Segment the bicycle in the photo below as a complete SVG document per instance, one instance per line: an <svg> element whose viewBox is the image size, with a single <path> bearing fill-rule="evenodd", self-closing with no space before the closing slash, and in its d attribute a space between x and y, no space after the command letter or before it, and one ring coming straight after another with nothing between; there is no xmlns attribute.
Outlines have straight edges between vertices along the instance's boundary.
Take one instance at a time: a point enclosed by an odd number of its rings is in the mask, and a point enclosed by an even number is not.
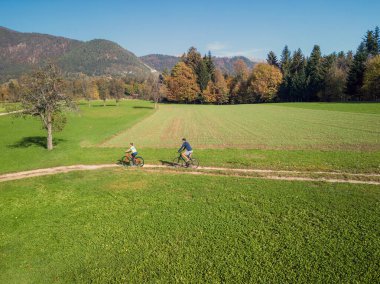
<svg viewBox="0 0 380 284"><path fill-rule="evenodd" d="M126 167L129 166L143 167L144 165L144 161L143 157L139 156L136 156L134 159L134 163L133 161L131 157L132 156L127 156L125 155L118 160L118 164Z"/></svg>
<svg viewBox="0 0 380 284"><path fill-rule="evenodd" d="M182 156L180 152L179 155L179 156L173 159L172 165L175 167L185 167L198 168L199 164L199 161L191 155L188 156L189 160L188 164L186 164L186 162L184 158Z"/></svg>

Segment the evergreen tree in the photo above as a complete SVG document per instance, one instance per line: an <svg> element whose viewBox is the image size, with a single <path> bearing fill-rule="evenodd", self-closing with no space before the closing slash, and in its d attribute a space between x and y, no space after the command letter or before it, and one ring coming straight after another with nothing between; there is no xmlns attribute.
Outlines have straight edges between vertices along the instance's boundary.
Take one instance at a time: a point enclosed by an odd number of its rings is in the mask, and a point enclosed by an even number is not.
<svg viewBox="0 0 380 284"><path fill-rule="evenodd" d="M280 65L281 69L281 70L284 76L289 72L289 70L291 59L291 52L289 50L288 46L286 45L283 50L282 52Z"/></svg>
<svg viewBox="0 0 380 284"><path fill-rule="evenodd" d="M346 92L354 99L360 99L360 89L362 88L363 84L363 80L365 69L365 64L367 60L368 56L368 54L365 43L363 41L359 46L357 51L354 57L348 74Z"/></svg>
<svg viewBox="0 0 380 284"><path fill-rule="evenodd" d="M367 31L367 33L364 40L366 49L368 54L368 55L375 56L378 54L378 39L376 39L375 34L373 31Z"/></svg>
<svg viewBox="0 0 380 284"><path fill-rule="evenodd" d="M319 46L315 45L309 59L307 63L306 72L307 81L308 85L305 100L309 101L310 100L316 100L318 92L320 92L323 86L324 75L324 71L323 69L321 51ZM335 58L331 58L332 62Z"/></svg>
<svg viewBox="0 0 380 284"><path fill-rule="evenodd" d="M298 72L305 71L306 61L306 60L300 48L298 50L294 52L290 63L290 67L289 70L291 75L292 75Z"/></svg>
<svg viewBox="0 0 380 284"><path fill-rule="evenodd" d="M208 72L212 81L215 82L215 65L212 58L211 52L209 50L207 57L206 54L203 60L204 60L206 64Z"/></svg>
<svg viewBox="0 0 380 284"><path fill-rule="evenodd" d="M292 101L296 101L301 102L305 100L305 94L307 90L306 85L307 87L307 80L305 72L304 68L294 74L290 79L289 96L290 100Z"/></svg>
<svg viewBox="0 0 380 284"><path fill-rule="evenodd" d="M289 91L289 101L304 101L306 97L306 93L307 79L305 70L306 68L306 61L301 49L294 52L291 61L289 71L289 87L288 85Z"/></svg>
<svg viewBox="0 0 380 284"><path fill-rule="evenodd" d="M186 64L187 65L192 68L195 73L198 66L202 60L201 54L199 53L195 47L190 47L187 53L183 58L183 60Z"/></svg>
<svg viewBox="0 0 380 284"><path fill-rule="evenodd" d="M377 48L377 54L380 54L380 30L378 26L376 26L374 32L375 47Z"/></svg>
<svg viewBox="0 0 380 284"><path fill-rule="evenodd" d="M211 76L210 76L207 64L206 63L204 60L201 60L198 64L196 69L197 81L198 84L201 92L206 89Z"/></svg>
<svg viewBox="0 0 380 284"><path fill-rule="evenodd" d="M280 87L279 95L281 100L285 101L289 101L290 100L289 96L290 76L291 53L288 48L288 46L285 46L282 52L281 57L280 66L283 76L283 81Z"/></svg>
<svg viewBox="0 0 380 284"><path fill-rule="evenodd" d="M267 56L267 60L266 60L269 65L272 65L279 68L280 66L280 65L277 58L276 54L272 51L270 51Z"/></svg>

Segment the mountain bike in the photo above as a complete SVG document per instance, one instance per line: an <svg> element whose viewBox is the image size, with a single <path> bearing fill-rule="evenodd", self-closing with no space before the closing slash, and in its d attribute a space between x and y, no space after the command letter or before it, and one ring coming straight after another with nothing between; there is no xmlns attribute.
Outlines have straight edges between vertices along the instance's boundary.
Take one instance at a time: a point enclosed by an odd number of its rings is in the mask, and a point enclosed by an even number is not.
<svg viewBox="0 0 380 284"><path fill-rule="evenodd" d="M132 156L127 156L125 155L118 160L118 164L124 166L133 166L140 167L144 166L144 161L143 157L139 156L137 156L134 158L134 162L131 157Z"/></svg>
<svg viewBox="0 0 380 284"><path fill-rule="evenodd" d="M179 156L173 159L172 165L175 167L183 167L198 168L199 164L199 161L191 155L189 157L188 155L189 161L187 164L184 158L182 156L180 152L179 155Z"/></svg>

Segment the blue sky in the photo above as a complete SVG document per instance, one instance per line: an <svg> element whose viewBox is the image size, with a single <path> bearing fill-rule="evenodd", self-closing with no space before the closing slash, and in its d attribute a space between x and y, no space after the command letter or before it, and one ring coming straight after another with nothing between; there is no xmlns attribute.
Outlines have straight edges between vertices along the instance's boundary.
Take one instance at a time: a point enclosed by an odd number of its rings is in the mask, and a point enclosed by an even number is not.
<svg viewBox="0 0 380 284"><path fill-rule="evenodd" d="M300 47L305 54L309 54L314 44L319 44L324 54L342 50L355 50L366 30L371 29L380 24L380 1L327 0L303 1L296 0L238 1L211 0L207 1L190 0L184 1L145 1L141 0L127 1L110 0L106 1L36 0L0 0L0 25L22 32L36 32L57 35L82 40L90 40L96 38L108 39L116 42L139 56L152 53L179 55L194 45L200 52L205 53L210 49L214 55L221 56L242 55L257 59L264 59L269 50L273 50L279 55L286 43L292 51Z"/></svg>

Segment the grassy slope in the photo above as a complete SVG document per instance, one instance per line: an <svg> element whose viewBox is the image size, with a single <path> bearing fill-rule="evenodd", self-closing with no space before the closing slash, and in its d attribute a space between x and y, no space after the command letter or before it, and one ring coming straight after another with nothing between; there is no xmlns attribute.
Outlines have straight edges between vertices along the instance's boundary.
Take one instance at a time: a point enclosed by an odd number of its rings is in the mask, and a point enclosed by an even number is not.
<svg viewBox="0 0 380 284"><path fill-rule="evenodd" d="M0 129L8 135L0 135L0 147L1 151L0 160L0 172L5 172L44 167L82 163L92 163L113 162L120 154L121 149L105 149L93 147L97 144L118 132L127 128L147 116L154 111L151 107L150 103L142 101L124 101L117 107L110 104L106 107L102 107L100 101L91 107L83 104L80 108L80 112L70 114L66 128L60 133L56 133L55 138L56 147L53 151L49 152L43 147L46 145L45 132L41 127L39 120L35 119L27 119L13 118L10 116L0 117Z"/></svg>
<svg viewBox="0 0 380 284"><path fill-rule="evenodd" d="M82 104L80 113L70 115L69 122L64 131L56 134L57 147L50 153L43 148L45 144L45 133L41 128L38 120L32 119L15 119L9 116L0 117L0 128L5 135L0 135L0 173L54 166L66 165L82 163L88 164L95 163L112 163L122 155L124 149L133 138L124 134L126 129L145 118L150 119L149 115L154 113L151 104L143 101L124 101L118 107L111 105L104 107L98 106L88 107ZM307 150L276 150L254 149L235 149L222 150L214 149L196 149L196 155L200 160L202 165L236 167L247 167L281 169L314 170L337 170L361 172L380 172L380 151L371 152L342 150L338 151ZM140 148L140 138L145 140L145 135L140 135L138 139L134 141L147 163L159 163L159 160L172 160L176 154L176 148ZM96 147L120 131L121 135L116 136L122 146L118 148ZM124 135L123 141L119 138Z"/></svg>
<svg viewBox="0 0 380 284"><path fill-rule="evenodd" d="M176 146L180 137L184 136L189 137L192 144L197 148L220 148L289 149L356 150L363 149L380 150L380 114L352 113L337 111L314 110L299 108L280 107L268 104L260 105L209 106L199 105L162 105L160 110L147 119L109 141L106 146L121 146L127 137L135 141L139 141L139 146L154 148L168 148ZM380 108L380 104L376 104L378 110Z"/></svg>
<svg viewBox="0 0 380 284"><path fill-rule="evenodd" d="M317 283L346 283L350 282L373 283L380 278L380 206L380 194L378 187L340 184L271 181L225 177L183 176L116 169L93 172L80 172L0 183L0 283L29 283L118 282L138 283L147 282L209 282Z"/></svg>

